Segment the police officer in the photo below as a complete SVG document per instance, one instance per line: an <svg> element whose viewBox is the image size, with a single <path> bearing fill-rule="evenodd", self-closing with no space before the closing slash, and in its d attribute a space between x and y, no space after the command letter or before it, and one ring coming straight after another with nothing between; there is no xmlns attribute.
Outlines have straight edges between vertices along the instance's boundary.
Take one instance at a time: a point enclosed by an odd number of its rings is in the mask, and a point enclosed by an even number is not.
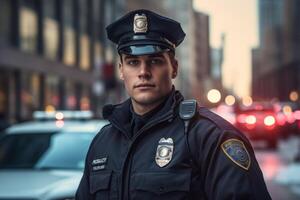
<svg viewBox="0 0 300 200"><path fill-rule="evenodd" d="M84 173L76 194L76 199L114 200L175 200L179 199L232 200L260 200L271 199L264 182L262 173L257 162L252 148L248 140L238 130L221 118L204 108L195 108L195 101L183 101L183 96L172 86L172 80L177 76L178 64L175 55L175 48L183 41L185 34L178 22L147 10L134 10L107 27L108 38L117 45L117 49L120 56L119 70L120 78L123 82L130 98L121 104L104 106L103 116L110 121L93 140L87 155Z"/></svg>

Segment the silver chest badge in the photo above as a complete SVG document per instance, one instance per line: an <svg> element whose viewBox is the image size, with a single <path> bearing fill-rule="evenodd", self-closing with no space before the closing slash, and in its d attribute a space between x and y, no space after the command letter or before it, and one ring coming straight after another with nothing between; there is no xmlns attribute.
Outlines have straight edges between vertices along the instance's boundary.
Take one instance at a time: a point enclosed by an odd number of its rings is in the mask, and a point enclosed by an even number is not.
<svg viewBox="0 0 300 200"><path fill-rule="evenodd" d="M159 141L157 149L156 154L155 160L157 164L159 167L163 167L165 166L171 161L174 149L174 145L173 140L172 138L164 139L166 138L161 138Z"/></svg>
<svg viewBox="0 0 300 200"><path fill-rule="evenodd" d="M137 14L134 17L134 24L133 22L134 28L133 26L134 33L146 33L148 29L147 19L146 15L142 14L141 15Z"/></svg>

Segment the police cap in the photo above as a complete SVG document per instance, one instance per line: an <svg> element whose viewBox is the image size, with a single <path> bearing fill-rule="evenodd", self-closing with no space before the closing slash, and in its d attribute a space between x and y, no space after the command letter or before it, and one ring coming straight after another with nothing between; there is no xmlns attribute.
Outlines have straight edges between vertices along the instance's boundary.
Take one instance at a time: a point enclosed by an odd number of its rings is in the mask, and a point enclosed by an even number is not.
<svg viewBox="0 0 300 200"><path fill-rule="evenodd" d="M117 44L117 48L118 52L130 55L138 55L153 54L166 51L175 51L175 47L176 47L184 40L185 34L181 27L180 23L168 18L157 14L151 11L142 9L140 10L135 10L127 14L113 23L106 27L108 39Z"/></svg>

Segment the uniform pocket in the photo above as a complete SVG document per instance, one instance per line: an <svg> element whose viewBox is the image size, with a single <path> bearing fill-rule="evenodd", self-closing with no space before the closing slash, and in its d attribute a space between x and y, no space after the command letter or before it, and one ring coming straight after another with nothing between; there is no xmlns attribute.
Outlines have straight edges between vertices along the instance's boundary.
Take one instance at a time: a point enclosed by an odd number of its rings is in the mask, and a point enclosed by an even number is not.
<svg viewBox="0 0 300 200"><path fill-rule="evenodd" d="M133 176L132 181L132 190L131 194L133 199L170 199L174 200L181 199L187 199L187 196L190 190L191 172L189 171L180 171L176 172L157 172L137 173Z"/></svg>
<svg viewBox="0 0 300 200"><path fill-rule="evenodd" d="M112 172L114 171L110 170L105 170L107 171L100 171L92 173L91 172L90 179L90 193L94 195L95 197L95 199L107 200L116 199L117 197L117 192L116 188L117 182L117 175Z"/></svg>

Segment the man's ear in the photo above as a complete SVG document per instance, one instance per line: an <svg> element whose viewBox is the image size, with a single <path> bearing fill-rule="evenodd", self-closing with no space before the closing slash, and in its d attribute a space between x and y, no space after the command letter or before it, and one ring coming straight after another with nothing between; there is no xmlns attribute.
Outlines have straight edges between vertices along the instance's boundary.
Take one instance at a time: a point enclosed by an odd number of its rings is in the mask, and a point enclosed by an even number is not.
<svg viewBox="0 0 300 200"><path fill-rule="evenodd" d="M177 59L174 58L172 61L173 72L172 73L172 79L176 78L177 77L178 69L178 63Z"/></svg>
<svg viewBox="0 0 300 200"><path fill-rule="evenodd" d="M119 78L122 80L124 80L123 71L123 66L121 62L120 61L118 65L119 71Z"/></svg>

